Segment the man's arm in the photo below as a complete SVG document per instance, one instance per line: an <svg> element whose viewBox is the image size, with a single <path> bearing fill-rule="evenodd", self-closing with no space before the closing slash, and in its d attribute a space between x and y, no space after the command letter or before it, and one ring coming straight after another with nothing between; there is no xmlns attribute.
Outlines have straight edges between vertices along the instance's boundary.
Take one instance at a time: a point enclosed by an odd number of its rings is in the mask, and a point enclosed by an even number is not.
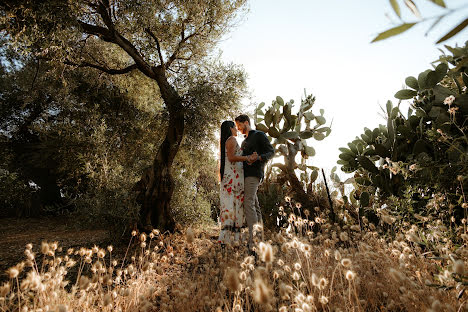
<svg viewBox="0 0 468 312"><path fill-rule="evenodd" d="M274 149L273 147L266 136L263 132L259 132L258 141L258 143L260 147L261 154L259 155L259 159L260 161L265 162L272 158L274 155Z"/></svg>

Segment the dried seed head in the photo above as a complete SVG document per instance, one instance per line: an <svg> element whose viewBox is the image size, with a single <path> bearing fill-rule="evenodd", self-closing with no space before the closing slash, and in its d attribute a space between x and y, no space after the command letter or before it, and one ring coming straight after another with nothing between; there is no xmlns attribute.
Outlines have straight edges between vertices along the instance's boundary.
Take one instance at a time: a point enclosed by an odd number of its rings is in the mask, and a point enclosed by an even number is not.
<svg viewBox="0 0 468 312"><path fill-rule="evenodd" d="M46 255L49 251L49 244L47 242L43 241L42 243L41 241L41 250L42 254Z"/></svg>
<svg viewBox="0 0 468 312"><path fill-rule="evenodd" d="M193 230L189 227L186 232L186 237L187 243L191 244L192 242L193 244L194 238L194 234Z"/></svg>
<svg viewBox="0 0 468 312"><path fill-rule="evenodd" d="M356 275L353 271L350 270L346 271L346 272L345 276L348 281L350 281L354 280Z"/></svg>
<svg viewBox="0 0 468 312"><path fill-rule="evenodd" d="M103 305L106 307L112 304L112 298L111 293L110 295L109 293L105 295L103 299Z"/></svg>
<svg viewBox="0 0 468 312"><path fill-rule="evenodd" d="M273 250L272 246L270 244L261 242L259 245L260 256L262 261L268 263L272 263L274 259Z"/></svg>
<svg viewBox="0 0 468 312"><path fill-rule="evenodd" d="M18 277L19 273L19 271L17 267L15 266L16 267L12 267L7 270L7 273L10 279L14 279L14 278Z"/></svg>
<svg viewBox="0 0 468 312"><path fill-rule="evenodd" d="M296 281L297 281L301 278L300 277L299 273L295 271L292 275L292 279Z"/></svg>
<svg viewBox="0 0 468 312"><path fill-rule="evenodd" d="M328 302L328 298L324 296L320 296L319 298L319 302L323 305L326 305Z"/></svg>
<svg viewBox="0 0 468 312"><path fill-rule="evenodd" d="M321 290L326 289L324 288L328 285L328 281L327 279L322 277L319 281L318 289L319 288Z"/></svg>
<svg viewBox="0 0 468 312"><path fill-rule="evenodd" d="M81 289L85 290L89 287L90 283L90 282L89 278L85 276L81 276L79 280L79 283L78 284Z"/></svg>
<svg viewBox="0 0 468 312"><path fill-rule="evenodd" d="M458 274L461 275L465 274L464 273L464 262L462 260L458 260L454 262L453 267L453 271Z"/></svg>
<svg viewBox="0 0 468 312"><path fill-rule="evenodd" d="M345 267L350 267L352 262L351 261L351 260L347 258L343 258L341 261L341 264Z"/></svg>
<svg viewBox="0 0 468 312"><path fill-rule="evenodd" d="M300 263L295 263L294 265L294 269L298 271L302 269L300 268L302 268Z"/></svg>
<svg viewBox="0 0 468 312"><path fill-rule="evenodd" d="M335 260L340 261L341 259L341 255L339 251L337 250L335 250L334 255Z"/></svg>
<svg viewBox="0 0 468 312"><path fill-rule="evenodd" d="M270 297L270 290L261 278L256 278L254 282L254 298L257 303L263 304L267 304L271 298Z"/></svg>
<svg viewBox="0 0 468 312"><path fill-rule="evenodd" d="M1 286L0 287L0 297L5 298L8 294L10 291L10 283L8 282L6 283L5 283Z"/></svg>
<svg viewBox="0 0 468 312"><path fill-rule="evenodd" d="M239 273L233 268L229 268L226 272L225 278L226 282L226 285L229 290L233 292L239 291L240 289ZM245 275L245 272L241 272L244 273Z"/></svg>
<svg viewBox="0 0 468 312"><path fill-rule="evenodd" d="M65 305L61 304L60 303L57 307L58 312L68 312L68 307Z"/></svg>

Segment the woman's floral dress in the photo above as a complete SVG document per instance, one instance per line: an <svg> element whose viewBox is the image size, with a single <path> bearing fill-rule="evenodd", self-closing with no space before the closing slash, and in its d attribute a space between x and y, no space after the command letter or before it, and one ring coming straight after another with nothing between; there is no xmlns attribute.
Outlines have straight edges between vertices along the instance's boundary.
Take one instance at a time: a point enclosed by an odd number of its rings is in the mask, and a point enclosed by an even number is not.
<svg viewBox="0 0 468 312"><path fill-rule="evenodd" d="M244 198L244 183L243 162L229 162L227 155L227 151L225 148L225 163L224 174L221 182L220 191L220 217L221 229L218 241L225 244L234 242L240 239L241 228L245 227L245 222L243 206ZM236 141L235 154L239 156L242 155L242 151Z"/></svg>

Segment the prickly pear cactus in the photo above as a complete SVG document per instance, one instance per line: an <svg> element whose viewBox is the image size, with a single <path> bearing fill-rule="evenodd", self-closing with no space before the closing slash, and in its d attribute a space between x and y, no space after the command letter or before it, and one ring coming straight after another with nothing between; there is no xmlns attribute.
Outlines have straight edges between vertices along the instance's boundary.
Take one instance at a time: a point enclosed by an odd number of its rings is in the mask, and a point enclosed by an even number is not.
<svg viewBox="0 0 468 312"><path fill-rule="evenodd" d="M323 109L320 110L320 114L314 114L312 110L315 100L314 96L305 94L305 98L301 100L301 104L297 113L293 114L294 103L293 99L285 103L283 99L278 95L271 105L265 109L265 103L260 103L255 112L254 120L256 129L265 132L272 142L272 144L276 151L276 155L281 155L284 159L284 164L273 164L273 166L281 169L283 175L287 176L289 180L296 178L295 170L299 169L300 187L313 182L317 179L319 173L317 167L306 165L306 159L315 155L315 150L308 142L309 139L321 140L325 139L331 132L331 127L325 126L326 122ZM299 152L302 155L300 164L296 163L296 156ZM295 181L290 183L298 184Z"/></svg>

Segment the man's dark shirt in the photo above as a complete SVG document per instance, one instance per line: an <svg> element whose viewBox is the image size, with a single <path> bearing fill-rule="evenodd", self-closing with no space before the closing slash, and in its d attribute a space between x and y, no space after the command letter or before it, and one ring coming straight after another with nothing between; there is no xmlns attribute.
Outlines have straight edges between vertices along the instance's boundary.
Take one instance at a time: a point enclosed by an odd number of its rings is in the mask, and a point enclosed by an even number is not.
<svg viewBox="0 0 468 312"><path fill-rule="evenodd" d="M258 160L250 165L246 162L243 162L244 173L244 177L254 176L263 179L264 175L264 170L265 164L268 160L272 158L274 154L274 149L267 138L264 132L256 130L250 130L248 135L246 139L242 143L243 156L247 156L255 152L260 156L262 160Z"/></svg>

